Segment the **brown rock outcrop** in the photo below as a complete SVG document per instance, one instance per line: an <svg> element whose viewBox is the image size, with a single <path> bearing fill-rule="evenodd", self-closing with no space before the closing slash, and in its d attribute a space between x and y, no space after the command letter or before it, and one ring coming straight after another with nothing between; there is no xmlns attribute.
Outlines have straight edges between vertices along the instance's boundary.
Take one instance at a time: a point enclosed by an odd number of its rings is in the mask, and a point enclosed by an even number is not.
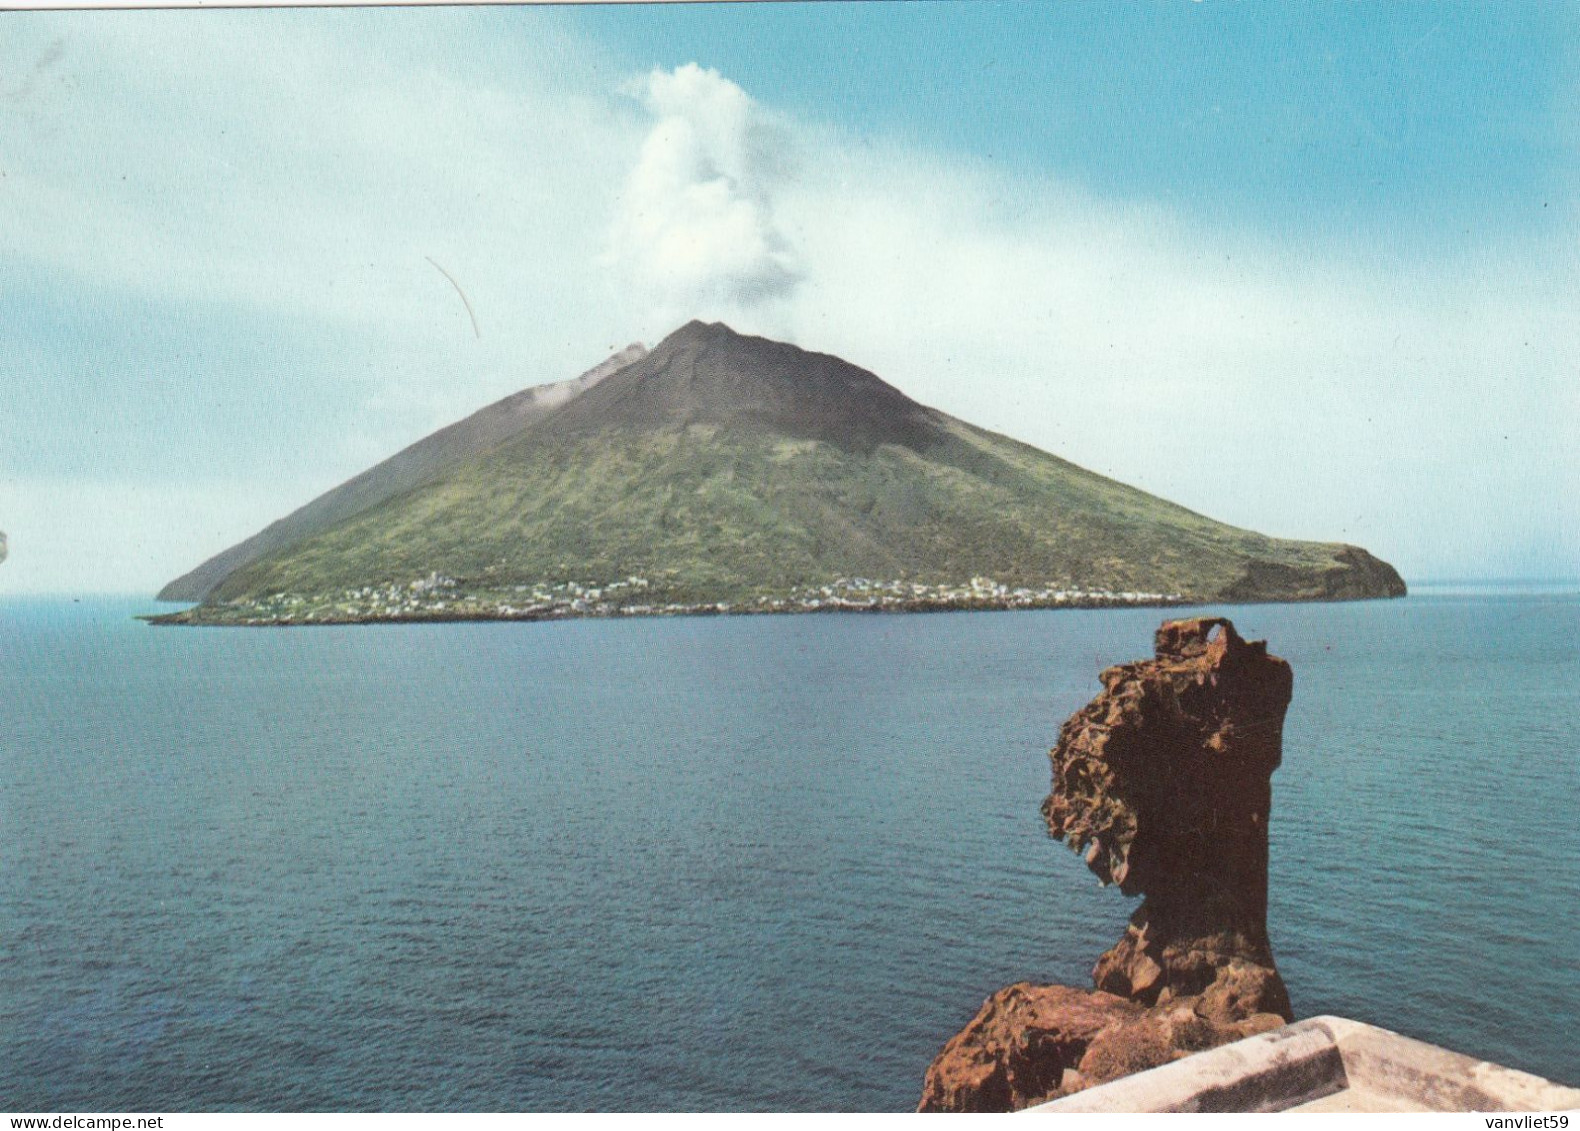
<svg viewBox="0 0 1580 1131"><path fill-rule="evenodd" d="M1267 653L1265 642L1245 642L1225 618L1166 621L1155 635L1155 659L1116 666L1101 673L1104 692L1065 723L1053 753L1053 790L1042 806L1051 834L1079 852L1101 881L1145 897L1120 942L1100 957L1093 972L1096 991L1021 983L995 993L969 1025L946 1045L927 1073L920 1110L1011 1111L1283 1024L1292 1017L1288 996L1275 965L1266 931L1268 826L1271 775L1281 762L1282 725L1293 687L1289 664Z"/></svg>

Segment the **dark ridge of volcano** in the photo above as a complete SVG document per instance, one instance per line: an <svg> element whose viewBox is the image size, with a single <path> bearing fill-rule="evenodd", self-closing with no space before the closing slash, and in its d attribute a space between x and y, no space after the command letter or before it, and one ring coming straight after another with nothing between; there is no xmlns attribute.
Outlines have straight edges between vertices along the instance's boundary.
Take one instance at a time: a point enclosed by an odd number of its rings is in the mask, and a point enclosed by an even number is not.
<svg viewBox="0 0 1580 1131"><path fill-rule="evenodd" d="M738 333L724 324L691 321L667 337L646 356L567 405L555 417L555 430L564 436L612 429L652 430L706 424L826 442L845 451L866 452L886 443L923 451L943 440L940 414L917 403L870 372L834 356L807 351L790 344Z"/></svg>

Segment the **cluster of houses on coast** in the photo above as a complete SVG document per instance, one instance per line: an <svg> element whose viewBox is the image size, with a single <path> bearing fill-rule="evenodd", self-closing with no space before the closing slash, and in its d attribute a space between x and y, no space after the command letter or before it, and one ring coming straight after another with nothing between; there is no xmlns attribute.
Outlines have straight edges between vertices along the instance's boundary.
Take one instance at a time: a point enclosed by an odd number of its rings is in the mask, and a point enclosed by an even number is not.
<svg viewBox="0 0 1580 1131"><path fill-rule="evenodd" d="M1041 587L1009 586L986 577L974 577L965 583L932 584L913 581L841 577L822 585L799 585L779 593L765 593L729 601L703 602L665 599L659 586L637 574L609 582L565 582L474 588L436 572L409 582L360 587L322 596L281 593L238 602L199 607L167 618L170 622L278 625L471 620L542 620L587 617L709 615L846 611L890 612L1181 604L1186 599L1179 594L1091 589L1050 585Z"/></svg>

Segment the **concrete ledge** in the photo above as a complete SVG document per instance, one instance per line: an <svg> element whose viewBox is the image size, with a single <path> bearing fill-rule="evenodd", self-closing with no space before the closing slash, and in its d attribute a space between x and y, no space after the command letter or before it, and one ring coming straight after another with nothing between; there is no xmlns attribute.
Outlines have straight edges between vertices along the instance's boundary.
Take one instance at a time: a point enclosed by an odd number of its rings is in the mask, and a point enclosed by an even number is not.
<svg viewBox="0 0 1580 1131"><path fill-rule="evenodd" d="M1373 1026L1338 1017L1320 1016L1233 1043L1028 1109L1027 1113L1126 1112L1435 1111L1439 1112L1554 1111L1580 1108L1580 1091L1520 1071L1471 1058Z"/></svg>

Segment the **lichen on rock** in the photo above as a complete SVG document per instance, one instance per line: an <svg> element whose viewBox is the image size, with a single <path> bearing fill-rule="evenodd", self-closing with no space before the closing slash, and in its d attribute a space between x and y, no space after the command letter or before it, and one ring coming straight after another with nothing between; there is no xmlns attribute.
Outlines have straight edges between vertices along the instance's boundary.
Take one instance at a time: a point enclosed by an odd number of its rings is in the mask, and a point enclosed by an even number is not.
<svg viewBox="0 0 1580 1131"><path fill-rule="evenodd" d="M927 1072L921 1110L1013 1110L1281 1025L1292 1018L1288 995L1273 959L1266 928L1268 828L1272 774L1281 762L1283 720L1292 692L1292 670L1259 642L1245 642L1226 618L1166 621L1155 636L1155 659L1112 667L1101 674L1104 692L1065 722L1052 755L1053 789L1041 808L1051 834L1081 853L1099 880L1144 898L1120 942L1100 957L1093 972L1095 991L1021 983L994 994L971 1023L948 1044Z"/></svg>

